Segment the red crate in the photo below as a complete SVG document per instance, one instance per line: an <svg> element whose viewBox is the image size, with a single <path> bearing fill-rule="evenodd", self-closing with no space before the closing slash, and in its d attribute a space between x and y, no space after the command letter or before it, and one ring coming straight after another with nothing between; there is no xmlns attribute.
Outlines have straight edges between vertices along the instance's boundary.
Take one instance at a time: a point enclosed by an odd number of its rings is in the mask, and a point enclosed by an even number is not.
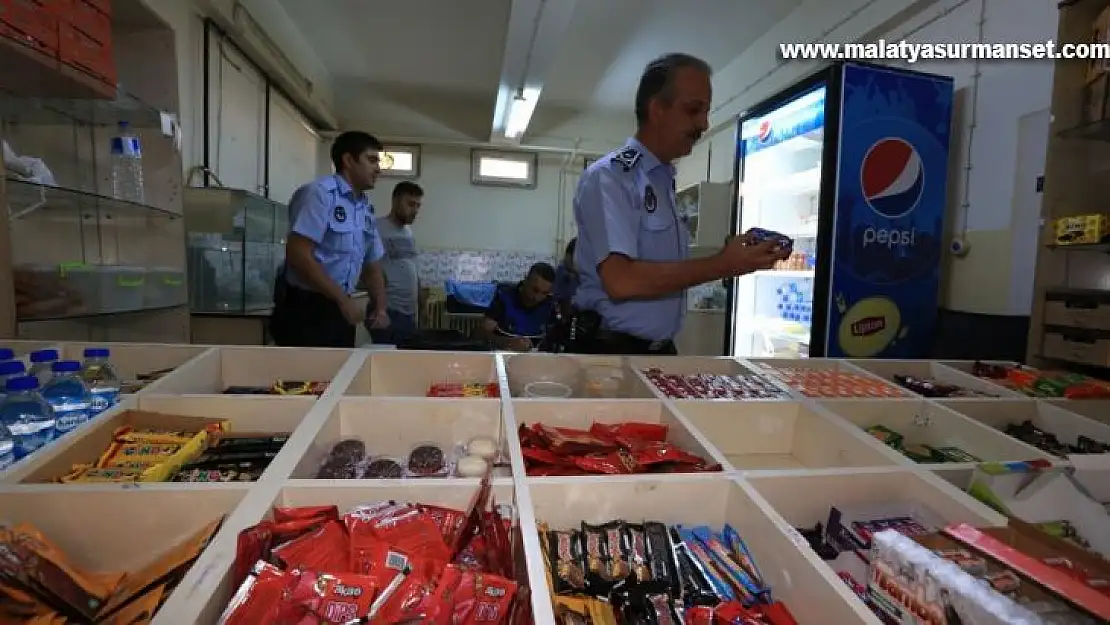
<svg viewBox="0 0 1110 625"><path fill-rule="evenodd" d="M63 22L59 24L59 61L89 73L113 85L116 84L117 75L115 61L111 42L103 42L97 41L68 23Z"/></svg>
<svg viewBox="0 0 1110 625"><path fill-rule="evenodd" d="M58 19L46 2L39 0L0 0L0 23L7 27L5 36L18 40L34 48L51 53L59 49Z"/></svg>
<svg viewBox="0 0 1110 625"><path fill-rule="evenodd" d="M78 30L99 43L112 43L112 24L111 17L107 14L102 12L87 0L70 0L72 11L68 16L64 17L59 16L62 21L68 21Z"/></svg>

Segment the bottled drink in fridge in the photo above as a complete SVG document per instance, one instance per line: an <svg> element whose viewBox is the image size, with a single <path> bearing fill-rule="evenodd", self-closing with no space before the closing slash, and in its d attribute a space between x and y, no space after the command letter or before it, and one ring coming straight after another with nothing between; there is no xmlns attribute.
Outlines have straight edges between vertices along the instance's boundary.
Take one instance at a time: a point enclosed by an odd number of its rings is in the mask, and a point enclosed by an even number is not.
<svg viewBox="0 0 1110 625"><path fill-rule="evenodd" d="M117 199L140 203L144 203L144 199L141 144L138 137L132 133L127 122L121 121L119 125L119 134L111 139L112 175L113 196Z"/></svg>
<svg viewBox="0 0 1110 625"><path fill-rule="evenodd" d="M55 422L52 408L42 398L39 392L38 380L31 376L22 376L7 380L6 387L7 396L0 405L0 421L13 436L15 460L19 460L52 441L55 436Z"/></svg>
<svg viewBox="0 0 1110 625"><path fill-rule="evenodd" d="M53 364L54 377L42 387L41 395L51 407L54 413L55 429L58 436L63 435L88 421L90 417L91 395L88 388L79 377L81 366L77 361L58 361Z"/></svg>
<svg viewBox="0 0 1110 625"><path fill-rule="evenodd" d="M28 375L32 375L38 378L41 387L44 385L52 378L52 364L60 358L58 351L54 349L43 349L34 351L30 353L29 358L31 365Z"/></svg>
<svg viewBox="0 0 1110 625"><path fill-rule="evenodd" d="M14 463L15 442L8 428L2 423L0 423L0 471L2 471L10 466Z"/></svg>
<svg viewBox="0 0 1110 625"><path fill-rule="evenodd" d="M89 413L90 418L118 403L122 385L120 378L110 363L110 350L105 348L89 348L84 351L85 360L81 373L81 377L90 390L92 398L92 403Z"/></svg>

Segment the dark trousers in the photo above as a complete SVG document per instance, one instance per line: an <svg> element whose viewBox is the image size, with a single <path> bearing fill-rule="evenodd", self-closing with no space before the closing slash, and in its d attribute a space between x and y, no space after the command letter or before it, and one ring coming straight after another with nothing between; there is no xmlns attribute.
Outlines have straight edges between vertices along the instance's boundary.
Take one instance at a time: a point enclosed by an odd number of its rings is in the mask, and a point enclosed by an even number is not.
<svg viewBox="0 0 1110 625"><path fill-rule="evenodd" d="M412 315L405 315L390 309L386 311L390 320L389 327L379 330L369 328L369 323L367 328L370 332L372 344L402 345L416 333L417 329L416 318Z"/></svg>
<svg viewBox="0 0 1110 625"><path fill-rule="evenodd" d="M314 347L353 348L355 344L356 328L346 320L338 304L319 293L284 284L275 298L275 305L271 318L271 333L277 345L289 347Z"/></svg>
<svg viewBox="0 0 1110 625"><path fill-rule="evenodd" d="M595 354L638 355L677 355L677 350L673 341L650 341L622 333L601 331L595 339Z"/></svg>

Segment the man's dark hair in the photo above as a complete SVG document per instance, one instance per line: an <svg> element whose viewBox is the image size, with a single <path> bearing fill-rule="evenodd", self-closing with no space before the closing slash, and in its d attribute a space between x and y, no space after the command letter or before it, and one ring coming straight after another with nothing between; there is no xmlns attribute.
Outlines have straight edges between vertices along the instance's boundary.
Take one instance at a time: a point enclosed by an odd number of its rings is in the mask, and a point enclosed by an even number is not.
<svg viewBox="0 0 1110 625"><path fill-rule="evenodd" d="M396 198L404 196L418 197L423 197L425 191L418 184L408 181L401 181L394 186L391 197Z"/></svg>
<svg viewBox="0 0 1110 625"><path fill-rule="evenodd" d="M564 256L571 256L575 253L577 238L575 237L568 242L566 246Z"/></svg>
<svg viewBox="0 0 1110 625"><path fill-rule="evenodd" d="M343 169L343 156L348 154L357 159L365 152L371 150L381 151L384 145L376 138L368 133L360 131L346 131L337 136L332 145L330 153L331 159L337 173L341 173Z"/></svg>
<svg viewBox="0 0 1110 625"><path fill-rule="evenodd" d="M528 273L528 277L536 276L547 282L554 282L555 278L555 269L551 264L544 262L538 262L531 266Z"/></svg>
<svg viewBox="0 0 1110 625"><path fill-rule="evenodd" d="M642 127L648 120L648 111L650 103L653 99L659 98L668 103L674 100L673 85L675 77L681 69L691 68L712 76L712 70L708 63L694 56L682 53L670 53L654 60L646 66L640 80L635 99L635 113L638 126Z"/></svg>

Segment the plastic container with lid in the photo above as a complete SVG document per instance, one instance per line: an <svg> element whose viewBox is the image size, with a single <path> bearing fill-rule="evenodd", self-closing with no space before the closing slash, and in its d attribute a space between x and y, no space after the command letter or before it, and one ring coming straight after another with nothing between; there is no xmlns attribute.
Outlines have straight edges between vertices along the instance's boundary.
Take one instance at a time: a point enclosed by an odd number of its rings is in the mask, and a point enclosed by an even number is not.
<svg viewBox="0 0 1110 625"><path fill-rule="evenodd" d="M106 348L86 348L83 353L85 360L81 369L80 376L90 391L92 404L89 413L90 418L104 411L118 403L122 385L121 379L110 362L110 350Z"/></svg>
<svg viewBox="0 0 1110 625"><path fill-rule="evenodd" d="M187 294L184 271L170 267L153 267L148 270L144 284L144 306L150 308L183 305L187 302Z"/></svg>
<svg viewBox="0 0 1110 625"><path fill-rule="evenodd" d="M53 363L52 369L54 373L53 378L42 387L41 394L43 398L53 409L55 421L55 430L58 436L63 435L88 421L91 416L90 411L92 398L88 388L80 378L81 363L75 361L62 360Z"/></svg>
<svg viewBox="0 0 1110 625"><path fill-rule="evenodd" d="M52 367L53 363L59 360L60 356L58 351L54 349L43 349L34 351L30 353L29 358L31 365L28 375L34 375L39 381L40 385L45 385L52 377Z"/></svg>
<svg viewBox="0 0 1110 625"><path fill-rule="evenodd" d="M6 384L9 379L26 375L25 367L23 362L19 360L9 360L0 363L0 387ZM0 392L0 398L3 398L3 392Z"/></svg>
<svg viewBox="0 0 1110 625"><path fill-rule="evenodd" d="M11 432L14 442L14 458L18 460L29 455L54 439L56 435L53 410L40 395L38 380L31 376L20 376L8 380L5 387L7 396L0 404L0 422Z"/></svg>

